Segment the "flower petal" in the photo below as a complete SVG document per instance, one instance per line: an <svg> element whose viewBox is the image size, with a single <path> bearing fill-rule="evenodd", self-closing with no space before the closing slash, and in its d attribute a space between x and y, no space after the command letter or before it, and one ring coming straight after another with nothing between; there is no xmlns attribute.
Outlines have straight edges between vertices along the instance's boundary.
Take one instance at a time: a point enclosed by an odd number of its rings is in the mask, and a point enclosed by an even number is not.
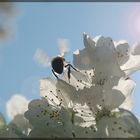
<svg viewBox="0 0 140 140"><path fill-rule="evenodd" d="M116 47L117 54L118 62L120 66L127 62L129 58L129 51L130 47L128 43L125 41L121 41L117 42L117 43L115 47Z"/></svg>
<svg viewBox="0 0 140 140"><path fill-rule="evenodd" d="M126 76L128 76L132 74L140 69L140 44L139 43L135 43L132 47L130 51L131 55L130 53L129 59L125 64L121 66L121 69L125 72Z"/></svg>
<svg viewBox="0 0 140 140"><path fill-rule="evenodd" d="M131 50L131 54L134 55L140 55L140 43L136 43L132 46Z"/></svg>
<svg viewBox="0 0 140 140"><path fill-rule="evenodd" d="M94 81L94 70L81 71L77 70L78 71L72 70L71 70L70 74L70 78L69 80L67 73L68 75L68 71L66 71L68 70L64 71L64 75L63 75L62 79L68 83L69 84L76 88L78 90L80 89L81 90L86 87L89 87L87 88L91 87Z"/></svg>
<svg viewBox="0 0 140 140"><path fill-rule="evenodd" d="M133 103L132 98L133 100L132 95L134 88L136 85L134 81L130 79L124 80L125 79L121 79L119 82L118 86L114 87L114 89L117 89L121 91L121 92L125 97L125 99L123 103L120 107L126 109L131 110L132 106L132 101Z"/></svg>
<svg viewBox="0 0 140 140"><path fill-rule="evenodd" d="M88 70L93 68L92 62L90 61L92 61L88 55L88 51L87 53L86 49L82 49L84 50L76 50L73 55L73 62L74 66L81 70Z"/></svg>
<svg viewBox="0 0 140 140"><path fill-rule="evenodd" d="M123 65L122 64L121 68L125 73L126 76L128 76L132 74L140 69L140 55L130 55L130 57L128 61Z"/></svg>
<svg viewBox="0 0 140 140"><path fill-rule="evenodd" d="M46 78L44 78L40 80L40 93L41 97L46 98L48 100L49 104L56 106L60 104L60 100L62 99L58 98L58 90L55 85L56 85L56 83L57 81L52 79Z"/></svg>

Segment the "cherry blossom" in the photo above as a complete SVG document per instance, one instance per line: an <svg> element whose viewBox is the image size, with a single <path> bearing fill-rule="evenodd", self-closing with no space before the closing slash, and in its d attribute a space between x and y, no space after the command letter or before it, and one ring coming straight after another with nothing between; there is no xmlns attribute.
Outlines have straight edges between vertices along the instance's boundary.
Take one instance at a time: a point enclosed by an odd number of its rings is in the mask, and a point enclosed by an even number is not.
<svg viewBox="0 0 140 140"><path fill-rule="evenodd" d="M24 115L31 125L31 130L28 137L41 137L58 138L56 137L65 138L111 138L129 138L140 137L139 133L140 131L140 125L138 119L130 112L132 108L133 102L133 91L136 85L134 81L131 79L130 74L138 70L140 66L138 58L139 58L139 45L135 44L131 49L127 41L122 40L118 42L113 41L111 38L107 38L102 36L98 36L93 39L91 39L88 35L84 33L83 37L85 49L84 47L82 50L76 50L73 55L73 60L74 66L76 70L71 70L70 76L72 77L68 80L67 73L67 69L64 69L64 73L60 78L56 79L47 77L40 80L40 93L41 99L32 100L29 104L27 110Z"/></svg>

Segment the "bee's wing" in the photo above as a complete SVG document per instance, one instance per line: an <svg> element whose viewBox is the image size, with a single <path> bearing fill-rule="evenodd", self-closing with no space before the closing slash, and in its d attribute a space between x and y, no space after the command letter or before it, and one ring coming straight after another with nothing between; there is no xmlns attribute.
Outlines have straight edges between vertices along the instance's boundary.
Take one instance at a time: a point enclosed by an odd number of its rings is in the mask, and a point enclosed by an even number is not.
<svg viewBox="0 0 140 140"><path fill-rule="evenodd" d="M50 66L51 62L50 64L51 61L49 57L48 56L45 51L40 48L37 48L36 52L35 53L33 58L35 62L36 62L41 65L41 66L46 67Z"/></svg>
<svg viewBox="0 0 140 140"><path fill-rule="evenodd" d="M62 39L58 39L58 46L60 53L61 56L64 57L65 53L69 52L69 40L68 39L60 38Z"/></svg>

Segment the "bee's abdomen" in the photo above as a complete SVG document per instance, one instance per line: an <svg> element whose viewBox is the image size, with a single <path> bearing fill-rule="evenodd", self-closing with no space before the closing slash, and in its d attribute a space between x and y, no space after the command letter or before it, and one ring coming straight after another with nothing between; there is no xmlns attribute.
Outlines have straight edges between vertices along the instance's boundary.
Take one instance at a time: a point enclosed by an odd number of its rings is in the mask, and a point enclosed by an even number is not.
<svg viewBox="0 0 140 140"><path fill-rule="evenodd" d="M61 57L57 57L53 59L51 64L53 69L56 73L61 74L63 72L64 62L63 64L63 59Z"/></svg>

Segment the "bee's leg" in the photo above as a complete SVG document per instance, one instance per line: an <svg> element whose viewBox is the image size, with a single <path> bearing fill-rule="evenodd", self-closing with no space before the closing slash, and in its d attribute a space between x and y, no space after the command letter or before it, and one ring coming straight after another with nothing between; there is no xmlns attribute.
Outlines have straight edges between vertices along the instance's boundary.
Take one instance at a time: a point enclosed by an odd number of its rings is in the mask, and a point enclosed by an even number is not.
<svg viewBox="0 0 140 140"><path fill-rule="evenodd" d="M53 69L52 68L52 72L57 79L59 79L57 75L55 73Z"/></svg>
<svg viewBox="0 0 140 140"><path fill-rule="evenodd" d="M66 64L68 65L65 65L65 67L72 67L75 71L79 71L70 64Z"/></svg>
<svg viewBox="0 0 140 140"><path fill-rule="evenodd" d="M70 84L70 76L71 70L69 65L68 67L68 74L67 72L68 76L68 80Z"/></svg>
<svg viewBox="0 0 140 140"><path fill-rule="evenodd" d="M70 78L71 68L72 68L76 71L78 72L79 71L70 64L66 64L68 65L65 65L65 67L68 67L68 74L69 84L70 82Z"/></svg>

